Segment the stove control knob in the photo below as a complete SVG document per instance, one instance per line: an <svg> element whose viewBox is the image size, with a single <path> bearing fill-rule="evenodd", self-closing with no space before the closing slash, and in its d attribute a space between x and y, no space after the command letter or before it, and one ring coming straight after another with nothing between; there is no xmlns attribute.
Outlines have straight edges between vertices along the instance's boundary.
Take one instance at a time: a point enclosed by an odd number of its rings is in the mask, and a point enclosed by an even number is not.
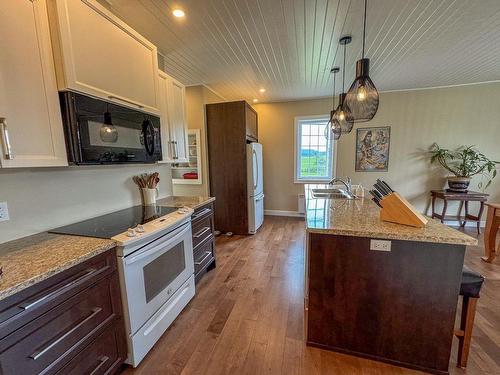
<svg viewBox="0 0 500 375"><path fill-rule="evenodd" d="M143 225L139 224L135 229L135 232L140 233L144 233L145 231L145 229Z"/></svg>
<svg viewBox="0 0 500 375"><path fill-rule="evenodd" d="M127 236L130 237L135 237L136 235L136 233L134 229L130 228L127 231Z"/></svg>

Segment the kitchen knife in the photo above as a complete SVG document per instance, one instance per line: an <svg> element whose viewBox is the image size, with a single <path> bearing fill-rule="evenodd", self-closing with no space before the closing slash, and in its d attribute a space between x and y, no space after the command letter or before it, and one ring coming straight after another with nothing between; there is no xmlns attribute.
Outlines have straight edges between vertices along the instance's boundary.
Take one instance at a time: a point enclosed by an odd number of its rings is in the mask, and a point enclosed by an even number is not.
<svg viewBox="0 0 500 375"><path fill-rule="evenodd" d="M380 208L383 208L379 202L376 198L372 198L372 201L376 203Z"/></svg>
<svg viewBox="0 0 500 375"><path fill-rule="evenodd" d="M389 194L390 192L387 191L382 185L377 182L373 186L376 191L383 197Z"/></svg>
<svg viewBox="0 0 500 375"><path fill-rule="evenodd" d="M384 187L391 193L395 191L385 182L385 181L377 179L377 183L378 182Z"/></svg>
<svg viewBox="0 0 500 375"><path fill-rule="evenodd" d="M379 191L375 190L369 190L370 194L378 201L379 201L384 198L383 197L381 193Z"/></svg>

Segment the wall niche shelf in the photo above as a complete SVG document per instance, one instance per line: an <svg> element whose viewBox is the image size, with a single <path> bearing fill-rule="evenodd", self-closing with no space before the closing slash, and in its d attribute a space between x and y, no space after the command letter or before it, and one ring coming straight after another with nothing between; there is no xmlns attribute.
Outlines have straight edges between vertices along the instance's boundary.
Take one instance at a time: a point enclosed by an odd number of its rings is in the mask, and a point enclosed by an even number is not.
<svg viewBox="0 0 500 375"><path fill-rule="evenodd" d="M201 138L199 129L188 129L188 142L189 162L172 164L172 183L179 185L202 185L201 162Z"/></svg>

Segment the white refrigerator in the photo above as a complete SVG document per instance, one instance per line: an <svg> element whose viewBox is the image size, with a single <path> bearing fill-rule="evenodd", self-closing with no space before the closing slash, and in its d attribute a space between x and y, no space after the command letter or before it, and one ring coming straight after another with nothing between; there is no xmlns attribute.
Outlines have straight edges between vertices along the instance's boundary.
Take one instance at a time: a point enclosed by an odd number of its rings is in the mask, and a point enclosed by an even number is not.
<svg viewBox="0 0 500 375"><path fill-rule="evenodd" d="M263 182L262 151L262 144L254 142L247 144L247 180L248 202L249 228L248 230L250 234L255 234L262 224L264 219L264 205Z"/></svg>

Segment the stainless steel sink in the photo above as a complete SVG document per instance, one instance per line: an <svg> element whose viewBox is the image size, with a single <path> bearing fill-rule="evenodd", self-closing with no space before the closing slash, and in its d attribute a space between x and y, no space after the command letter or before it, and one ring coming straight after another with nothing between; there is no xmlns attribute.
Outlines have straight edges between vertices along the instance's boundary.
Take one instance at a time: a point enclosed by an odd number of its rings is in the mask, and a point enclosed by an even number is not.
<svg viewBox="0 0 500 375"><path fill-rule="evenodd" d="M356 199L356 197L355 196L350 194L344 190L336 188L314 188L316 189L312 189L312 194L313 198L334 199Z"/></svg>

